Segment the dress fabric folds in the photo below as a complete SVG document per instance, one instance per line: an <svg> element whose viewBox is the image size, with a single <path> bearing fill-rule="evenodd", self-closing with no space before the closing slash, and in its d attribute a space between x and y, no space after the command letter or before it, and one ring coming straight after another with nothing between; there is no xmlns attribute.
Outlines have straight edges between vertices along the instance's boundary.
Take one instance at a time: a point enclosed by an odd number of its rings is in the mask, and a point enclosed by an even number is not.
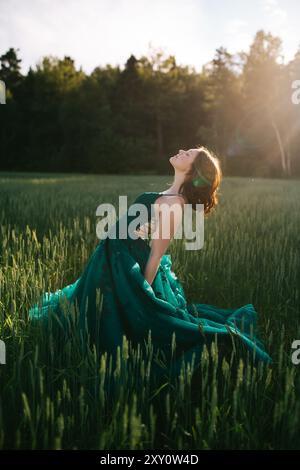
<svg viewBox="0 0 300 470"><path fill-rule="evenodd" d="M258 337L256 329L257 313L252 303L236 308L224 308L202 303L188 303L183 287L172 269L171 255L163 255L155 278L151 286L146 280L143 275L151 248L149 242L141 237L136 239L119 237L117 233L121 217L116 223L116 238L102 239L97 245L80 277L73 283L57 291L43 294L41 300L29 309L30 320L43 320L47 322L50 310L60 319L63 326L66 315L66 309L62 307L62 300L71 307L76 304L79 314L79 327L88 331L91 339L99 345L102 352L106 351L115 358L117 347L122 347L123 334L135 345L139 344L143 346L147 343L150 331L154 352L158 348L162 353L167 365L172 363L172 374L179 374L183 358L186 363L194 361L194 367L199 366L204 345L209 346L217 337L218 345L231 336L237 339L245 350L250 352L255 362L261 361L271 364L273 360L266 351L262 342ZM151 207L162 193L154 192L144 192L135 199L134 203L143 203L147 208L147 223L151 222ZM166 370L159 361L153 362L152 373L161 376ZM100 313L97 295L99 288L103 296ZM129 215L127 210L126 216L128 224L138 215ZM171 353L174 332L176 349Z"/></svg>

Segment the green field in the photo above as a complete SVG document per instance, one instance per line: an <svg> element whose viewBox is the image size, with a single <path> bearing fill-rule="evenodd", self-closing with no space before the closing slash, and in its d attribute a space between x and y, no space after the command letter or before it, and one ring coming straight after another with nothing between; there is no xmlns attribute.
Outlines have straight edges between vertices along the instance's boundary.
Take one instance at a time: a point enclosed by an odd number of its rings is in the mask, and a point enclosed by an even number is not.
<svg viewBox="0 0 300 470"><path fill-rule="evenodd" d="M144 364L136 364L136 371L143 376L144 387L135 386L134 376L125 355L121 355L116 377L121 377L124 385L119 387L113 399L105 397L103 386L107 356L97 357L94 348L81 349L75 329L72 340L60 342L55 330L49 335L28 321L28 310L44 290L53 291L74 282L80 275L98 242L96 235L96 207L103 202L110 202L118 206L118 195L128 195L130 204L142 191L162 191L173 178L165 176L127 176L0 173L0 219L1 223L0 268L0 338L6 343L6 364L0 365L1 390L0 403L0 448L5 449L242 449L300 449L300 365L291 363L292 341L300 338L300 181L272 180L257 178L223 178L219 194L219 206L205 221L205 240L203 250L186 252L182 240L174 240L169 248L174 269L185 290L188 300L227 308L253 303L258 313L258 332L274 362L272 366L261 364L257 368L241 358L234 356L235 367L225 360L219 361L216 348L205 352L197 380L192 380L192 371L183 368L180 380L167 384L155 395L148 387Z"/></svg>

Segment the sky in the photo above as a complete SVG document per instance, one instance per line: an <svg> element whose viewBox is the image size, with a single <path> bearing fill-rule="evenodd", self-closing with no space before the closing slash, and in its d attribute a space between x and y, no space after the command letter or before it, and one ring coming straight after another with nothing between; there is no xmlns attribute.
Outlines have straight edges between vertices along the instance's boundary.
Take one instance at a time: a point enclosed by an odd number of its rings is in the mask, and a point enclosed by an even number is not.
<svg viewBox="0 0 300 470"><path fill-rule="evenodd" d="M95 67L109 64L123 68L127 59L133 54L138 58L143 55L150 56L150 50L161 50L166 56L174 55L178 64L194 67L197 71L201 71L202 66L213 58L216 48L223 46L230 52L248 51L257 31L262 29L282 38L282 53L286 62L292 59L300 45L300 4L299 0L58 0L0 0L0 55L4 54L11 46L18 50L18 57L22 59L21 68L25 75L30 67L34 68L45 56L54 56L62 58L66 55L74 59L76 68L82 68L88 75Z"/></svg>

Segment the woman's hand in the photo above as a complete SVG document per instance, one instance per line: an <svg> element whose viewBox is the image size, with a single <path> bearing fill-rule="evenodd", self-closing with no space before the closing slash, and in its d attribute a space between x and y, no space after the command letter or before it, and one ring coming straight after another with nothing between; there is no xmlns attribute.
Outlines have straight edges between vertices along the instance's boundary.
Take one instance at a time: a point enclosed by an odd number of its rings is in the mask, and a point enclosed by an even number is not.
<svg viewBox="0 0 300 470"><path fill-rule="evenodd" d="M144 275L145 278L150 285L152 285L152 283L157 273L161 258L155 254L150 252L150 253L145 270Z"/></svg>

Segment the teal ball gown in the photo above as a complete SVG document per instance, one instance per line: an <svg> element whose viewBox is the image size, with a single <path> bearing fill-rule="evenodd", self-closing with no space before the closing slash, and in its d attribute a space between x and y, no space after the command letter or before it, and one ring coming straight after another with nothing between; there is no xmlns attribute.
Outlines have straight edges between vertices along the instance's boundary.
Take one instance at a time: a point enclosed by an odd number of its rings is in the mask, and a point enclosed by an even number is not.
<svg viewBox="0 0 300 470"><path fill-rule="evenodd" d="M179 375L183 358L186 364L194 360L194 368L199 366L204 345L210 346L217 336L218 345L228 342L231 335L240 342L245 351L249 351L256 364L261 361L271 364L273 362L257 335L256 329L257 313L253 305L249 303L238 308L222 308L212 305L200 303L188 303L182 286L172 269L171 255L163 255L155 278L151 286L146 280L143 275L150 251L149 241L141 237L134 239L130 237L124 238L118 237L118 228L121 217L116 223L116 238L106 238L101 240L94 251L80 277L72 284L52 293L44 293L40 301L29 310L30 320L43 320L47 322L50 310L60 319L60 323L66 326L66 308L62 309L61 299L67 300L67 305L77 305L79 327L88 332L90 339L99 346L101 353L106 351L115 359L118 346L122 347L123 334L134 345L146 346L150 334L155 354L159 350L165 360L164 366L160 360L153 360L151 373L157 377L163 376L168 365L168 373ZM135 199L134 203L141 203L146 205L148 212L146 223L151 223L151 206L162 193L154 192L144 192ZM100 312L97 300L97 291L99 287L103 296ZM128 224L137 217L130 215L126 214ZM174 344L173 333L175 334L176 349L171 348Z"/></svg>

